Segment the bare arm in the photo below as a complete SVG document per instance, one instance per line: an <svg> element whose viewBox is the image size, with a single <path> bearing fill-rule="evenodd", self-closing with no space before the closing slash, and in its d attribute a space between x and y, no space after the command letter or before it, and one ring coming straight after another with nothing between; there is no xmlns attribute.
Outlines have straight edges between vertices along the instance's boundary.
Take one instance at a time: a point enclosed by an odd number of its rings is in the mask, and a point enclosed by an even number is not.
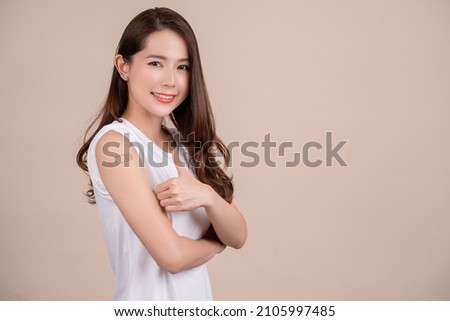
<svg viewBox="0 0 450 321"><path fill-rule="evenodd" d="M219 242L209 239L194 240L179 236L174 230L159 203L153 191L143 168L139 166L138 154L135 150L124 145L125 140L122 134L111 131L102 136L96 147L96 155L97 163L101 177L108 191L131 228L160 267L172 273L195 267L208 261L224 249L224 245ZM104 148L108 148L109 153L104 153ZM113 152L117 157L110 157ZM111 164L105 167L105 163Z"/></svg>
<svg viewBox="0 0 450 321"><path fill-rule="evenodd" d="M191 210L198 207L204 207L220 240L226 245L237 249L243 246L247 238L247 227L244 217L234 204L230 204L214 191L212 187L197 180L187 168L182 166L177 160L174 151L174 160L180 177L170 179L156 187L157 198L159 199L160 205L168 211L174 211Z"/></svg>
<svg viewBox="0 0 450 321"><path fill-rule="evenodd" d="M247 238L247 228L245 220L243 216L233 202L230 204L217 194L212 188L208 186L210 190L205 202L204 207L220 240L227 245L237 249L241 248L244 244Z"/></svg>

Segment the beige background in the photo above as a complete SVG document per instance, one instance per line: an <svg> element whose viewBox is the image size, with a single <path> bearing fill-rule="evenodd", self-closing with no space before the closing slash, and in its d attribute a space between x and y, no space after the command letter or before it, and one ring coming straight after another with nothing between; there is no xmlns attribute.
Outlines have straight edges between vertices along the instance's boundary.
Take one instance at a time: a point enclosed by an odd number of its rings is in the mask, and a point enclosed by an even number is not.
<svg viewBox="0 0 450 321"><path fill-rule="evenodd" d="M106 96L115 48L125 25L140 11L152 6L168 6L183 14L197 32L205 73L221 136L228 142L261 141L269 131L275 142L292 141L297 152L309 141L325 142L325 132L333 131L333 141L347 140L340 153L349 166L307 168L303 163L292 169L283 165L292 155L292 151L284 157L271 154L278 167L272 168L262 164L254 168L239 167L239 161L247 159L235 148L232 171L235 176L237 203L245 214L249 225L249 240L241 251L229 249L209 263L215 298L221 300L394 300L450 300L450 148L450 4L449 0L397 1L256 1L110 1L41 1L1 0L0 5L1 81L0 88L2 115L1 136L0 300L107 300L111 298L113 279L95 207L87 204L82 194L88 181L74 162L84 128ZM312 159L325 157L323 151L311 152ZM253 149L262 155L263 149Z"/></svg>

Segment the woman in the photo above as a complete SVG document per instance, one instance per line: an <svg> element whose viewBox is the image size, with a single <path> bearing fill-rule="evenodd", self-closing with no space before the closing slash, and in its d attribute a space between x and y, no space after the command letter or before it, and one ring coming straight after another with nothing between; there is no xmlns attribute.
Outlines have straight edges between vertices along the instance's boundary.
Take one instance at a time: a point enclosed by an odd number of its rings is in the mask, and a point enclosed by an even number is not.
<svg viewBox="0 0 450 321"><path fill-rule="evenodd" d="M116 282L114 300L211 300L212 296L206 263L227 246L241 249L248 235L245 220L232 201L233 189L232 180L227 176L216 158L217 154L222 157L226 166L229 160L227 149L216 135L214 121L202 71L198 47L194 33L183 17L168 8L157 8L144 11L134 18L125 29L118 46L109 93L102 109L88 129L99 123L91 136L86 131L85 142L77 156L77 163L90 177L92 188L87 193L91 203L96 202ZM172 128L165 126L166 121L172 123Z"/></svg>

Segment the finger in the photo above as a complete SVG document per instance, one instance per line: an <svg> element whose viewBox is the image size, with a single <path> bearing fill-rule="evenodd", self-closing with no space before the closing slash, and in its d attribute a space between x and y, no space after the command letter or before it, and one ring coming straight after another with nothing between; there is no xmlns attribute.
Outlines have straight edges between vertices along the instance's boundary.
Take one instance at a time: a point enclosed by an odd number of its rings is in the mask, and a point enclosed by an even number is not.
<svg viewBox="0 0 450 321"><path fill-rule="evenodd" d="M166 190L166 191L161 192L156 195L158 200L162 200L167 199L173 196L173 194L170 190Z"/></svg>
<svg viewBox="0 0 450 321"><path fill-rule="evenodd" d="M166 182L165 182L163 183L162 183L156 186L155 191L156 194L158 194L166 190L168 190L169 186L170 185Z"/></svg>
<svg viewBox="0 0 450 321"><path fill-rule="evenodd" d="M168 205L170 206L166 206L165 209L168 212L173 212L182 211L182 208L178 207L180 206L172 205Z"/></svg>
<svg viewBox="0 0 450 321"><path fill-rule="evenodd" d="M187 167L187 165L180 157L180 153L178 148L175 148L173 152L173 158L175 166L177 170L179 176L185 175L187 174L191 175L191 173Z"/></svg>
<svg viewBox="0 0 450 321"><path fill-rule="evenodd" d="M172 178L160 184L155 187L155 191L156 193L160 193L164 191L169 189L172 185L173 186L176 180L176 178Z"/></svg>
<svg viewBox="0 0 450 321"><path fill-rule="evenodd" d="M173 206L175 205L172 199L170 198L166 198L168 199L164 199L160 201L160 205L165 208L168 206Z"/></svg>
<svg viewBox="0 0 450 321"><path fill-rule="evenodd" d="M170 198L160 201L160 205L167 211L176 211L183 210L183 204L182 204L174 199L175 198Z"/></svg>

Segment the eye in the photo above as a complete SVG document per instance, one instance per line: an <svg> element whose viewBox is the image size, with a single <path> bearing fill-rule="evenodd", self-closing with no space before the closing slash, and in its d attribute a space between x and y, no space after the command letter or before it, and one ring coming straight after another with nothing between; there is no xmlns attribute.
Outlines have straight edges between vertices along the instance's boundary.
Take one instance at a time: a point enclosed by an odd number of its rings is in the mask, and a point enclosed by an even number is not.
<svg viewBox="0 0 450 321"><path fill-rule="evenodd" d="M158 67L162 67L162 64L158 61L152 61L148 63L148 65Z"/></svg>
<svg viewBox="0 0 450 321"><path fill-rule="evenodd" d="M190 70L190 66L185 64L186 65L182 65L178 66L178 69L183 70L189 71Z"/></svg>

